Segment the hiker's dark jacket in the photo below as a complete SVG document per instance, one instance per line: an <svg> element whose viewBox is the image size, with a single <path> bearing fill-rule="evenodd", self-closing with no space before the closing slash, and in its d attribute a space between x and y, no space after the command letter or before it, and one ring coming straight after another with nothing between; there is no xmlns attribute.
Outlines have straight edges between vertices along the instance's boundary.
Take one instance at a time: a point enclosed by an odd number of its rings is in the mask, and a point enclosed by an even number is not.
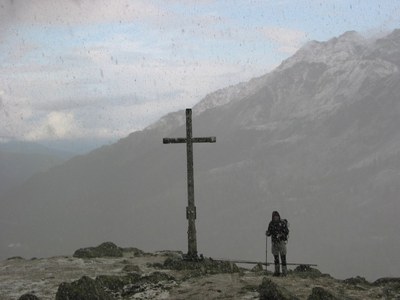
<svg viewBox="0 0 400 300"><path fill-rule="evenodd" d="M283 220L278 220L280 221L271 221L269 224L267 232L266 231L267 236L271 236L272 241L273 243L282 241L286 241L289 233L289 230L287 226L287 222Z"/></svg>

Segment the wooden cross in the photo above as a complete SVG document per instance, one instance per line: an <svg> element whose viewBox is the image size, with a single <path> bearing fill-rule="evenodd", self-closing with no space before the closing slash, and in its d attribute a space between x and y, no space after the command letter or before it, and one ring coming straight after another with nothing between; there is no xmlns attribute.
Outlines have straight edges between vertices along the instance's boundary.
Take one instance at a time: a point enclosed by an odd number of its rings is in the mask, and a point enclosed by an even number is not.
<svg viewBox="0 0 400 300"><path fill-rule="evenodd" d="M187 153L187 181L188 201L188 205L186 209L186 217L188 221L188 253L187 255L189 259L197 259L198 256L197 251L197 243L195 222L196 216L196 210L194 196L194 187L193 164L193 143L216 143L216 137L192 137L192 109L186 109L186 138L164 138L163 141L164 144L182 143L186 143Z"/></svg>

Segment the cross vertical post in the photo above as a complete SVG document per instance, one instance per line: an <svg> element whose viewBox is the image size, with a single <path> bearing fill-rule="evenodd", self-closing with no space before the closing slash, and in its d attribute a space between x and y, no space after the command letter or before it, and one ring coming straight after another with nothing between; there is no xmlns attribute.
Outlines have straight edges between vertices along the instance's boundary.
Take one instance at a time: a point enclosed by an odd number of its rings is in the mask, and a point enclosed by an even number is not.
<svg viewBox="0 0 400 300"><path fill-rule="evenodd" d="M188 205L186 209L186 213L188 222L188 257L197 257L197 241L195 221L196 219L196 209L194 197L194 185L193 162L193 152L192 129L192 113L191 109L186 109L186 131L187 165L187 183L188 201Z"/></svg>
<svg viewBox="0 0 400 300"><path fill-rule="evenodd" d="M193 143L216 143L216 137L204 137L192 138L192 109L186 109L186 138L164 138L163 141L164 144L178 143L186 143L187 155L187 182L188 204L186 208L186 217L188 221L188 249L187 258L195 261L198 257L197 248L196 227L195 223L196 217L196 210L194 194L193 155Z"/></svg>

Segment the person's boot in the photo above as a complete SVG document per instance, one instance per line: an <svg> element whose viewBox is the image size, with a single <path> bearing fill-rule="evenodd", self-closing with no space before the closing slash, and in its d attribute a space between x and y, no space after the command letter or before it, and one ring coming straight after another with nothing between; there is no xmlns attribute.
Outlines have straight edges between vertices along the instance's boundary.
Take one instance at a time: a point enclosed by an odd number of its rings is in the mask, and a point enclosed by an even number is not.
<svg viewBox="0 0 400 300"><path fill-rule="evenodd" d="M278 277L279 275L280 277L280 271L279 256L277 255L274 256L275 271L273 275L274 276Z"/></svg>
<svg viewBox="0 0 400 300"><path fill-rule="evenodd" d="M286 255L281 255L282 267L282 276L287 276L287 270L286 259Z"/></svg>
<svg viewBox="0 0 400 300"><path fill-rule="evenodd" d="M287 275L287 266L286 265L282 265L282 276L286 277Z"/></svg>
<svg viewBox="0 0 400 300"><path fill-rule="evenodd" d="M280 265L279 264L275 264L275 271L273 275L273 276L278 277L280 276Z"/></svg>

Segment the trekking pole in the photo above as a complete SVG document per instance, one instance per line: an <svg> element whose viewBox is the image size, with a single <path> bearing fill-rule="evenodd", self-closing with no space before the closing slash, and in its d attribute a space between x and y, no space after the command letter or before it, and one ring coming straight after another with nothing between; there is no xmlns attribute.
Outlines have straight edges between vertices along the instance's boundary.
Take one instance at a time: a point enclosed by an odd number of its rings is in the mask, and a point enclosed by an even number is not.
<svg viewBox="0 0 400 300"><path fill-rule="evenodd" d="M266 250L265 255L266 261L265 259L266 265L266 273L267 275L268 267L268 237L266 234Z"/></svg>

